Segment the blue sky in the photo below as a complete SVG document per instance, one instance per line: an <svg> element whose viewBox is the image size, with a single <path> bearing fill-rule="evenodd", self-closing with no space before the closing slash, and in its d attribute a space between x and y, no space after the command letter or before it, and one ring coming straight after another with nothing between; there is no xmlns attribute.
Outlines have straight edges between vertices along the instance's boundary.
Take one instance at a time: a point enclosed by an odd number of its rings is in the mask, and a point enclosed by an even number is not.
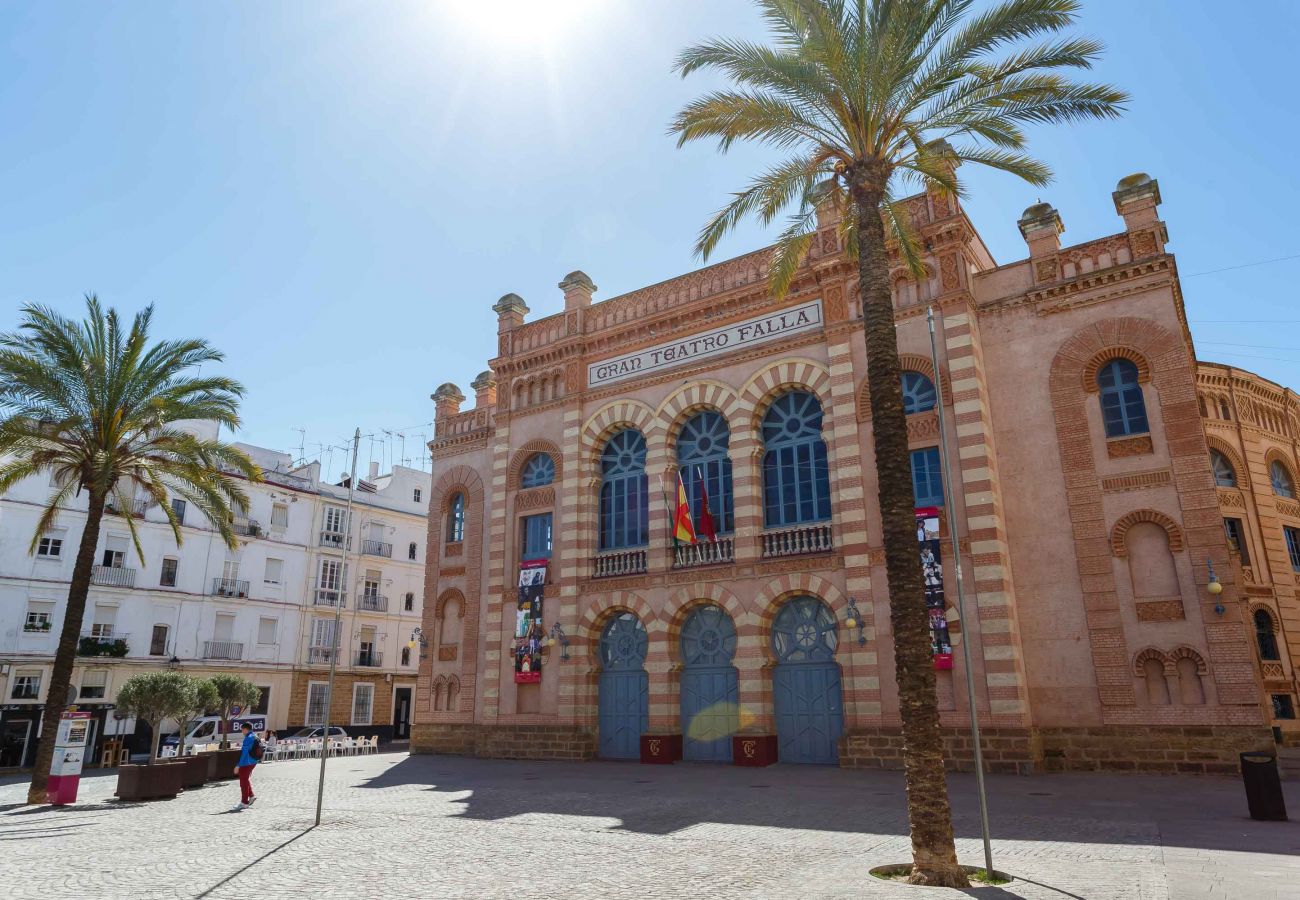
<svg viewBox="0 0 1300 900"><path fill-rule="evenodd" d="M763 25L748 0L549 0L575 9L540 21L510 15L520 0L453 0L182 3L0 0L0 330L13 327L20 303L36 300L76 314L87 291L127 312L154 302L159 334L207 337L228 356L227 372L247 384L241 440L295 451L305 427L307 449L343 442L356 424L366 433L406 429L406 455L418 461L419 434L433 418L429 393L444 380L467 386L495 351L494 300L510 290L524 296L536 317L562 308L557 282L575 267L590 273L605 299L692 269L695 231L772 153L741 148L724 157L703 144L678 151L665 126L682 103L716 83L703 76L683 82L668 71L679 48L709 34L760 36ZM1300 5L1272 0L1227 7L1215 0L1091 0L1080 27L1110 46L1096 74L1135 95L1122 121L1034 131L1033 150L1057 172L1057 182L1040 191L1001 174L963 169L971 195L966 208L1001 263L1024 255L1014 220L1040 196L1060 209L1071 244L1121 229L1109 197L1117 178L1140 169L1158 178L1200 356L1246 367L1300 388L1300 313L1293 309L1300 259L1246 265L1300 254L1292 213L1300 204L1292 62ZM750 225L719 248L718 260L764 245L771 236ZM401 456L364 442L362 459ZM341 471L341 452L326 461Z"/></svg>

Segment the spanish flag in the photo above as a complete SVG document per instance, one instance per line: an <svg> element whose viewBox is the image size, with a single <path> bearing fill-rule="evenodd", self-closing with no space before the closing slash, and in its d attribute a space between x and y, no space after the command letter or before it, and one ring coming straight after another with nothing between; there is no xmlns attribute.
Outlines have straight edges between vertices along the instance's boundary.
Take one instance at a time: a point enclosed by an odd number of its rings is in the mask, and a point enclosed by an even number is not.
<svg viewBox="0 0 1300 900"><path fill-rule="evenodd" d="M697 544L697 540L686 490L679 470L678 475L678 498L673 527L673 537L676 544Z"/></svg>

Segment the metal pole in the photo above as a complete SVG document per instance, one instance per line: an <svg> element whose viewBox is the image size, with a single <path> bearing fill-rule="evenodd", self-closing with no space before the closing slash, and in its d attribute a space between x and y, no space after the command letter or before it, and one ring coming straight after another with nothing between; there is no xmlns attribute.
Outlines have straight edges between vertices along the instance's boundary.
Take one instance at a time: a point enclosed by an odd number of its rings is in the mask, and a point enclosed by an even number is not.
<svg viewBox="0 0 1300 900"><path fill-rule="evenodd" d="M348 552L350 546L352 514L357 476L357 465L360 431L356 428L353 442L351 472L348 483L348 493L344 523L340 585L335 610L329 675L326 694L321 757L315 820L315 825L319 826L321 821L326 765L329 749L330 714L340 640L341 611L346 600Z"/></svg>
<svg viewBox="0 0 1300 900"><path fill-rule="evenodd" d="M927 323L931 347L932 365L934 370L940 440L940 453L945 501L950 512L949 528L956 579L958 620L961 627L963 639L963 659L974 749L974 756L986 871L991 876L993 872L988 811L981 740L977 714L975 688L971 652L970 633L967 629L964 614L964 594L963 577L952 489L952 483L944 409L944 400L935 332L933 307L927 307Z"/></svg>

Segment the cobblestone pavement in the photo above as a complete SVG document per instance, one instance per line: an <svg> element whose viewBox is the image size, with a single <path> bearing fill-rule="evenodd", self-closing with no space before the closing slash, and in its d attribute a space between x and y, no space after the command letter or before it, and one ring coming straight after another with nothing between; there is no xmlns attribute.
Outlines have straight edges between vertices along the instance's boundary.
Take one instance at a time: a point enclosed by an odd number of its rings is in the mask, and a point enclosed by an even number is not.
<svg viewBox="0 0 1300 900"><path fill-rule="evenodd" d="M0 779L0 895L9 898L286 898L290 897L567 898L960 898L963 893L886 883L866 874L872 866L908 860L901 774L801 767L746 769L683 764L665 767L609 763L538 763L384 754L330 760L323 826L312 829L318 762L283 762L260 766L254 779L260 802L246 812L230 813L239 793L233 782L187 792L171 801L127 805L113 800L114 775L90 775L75 807L24 807L25 781ZM974 889L973 897L1057 900L1228 898L1275 900L1300 896L1300 823L1256 823L1247 818L1241 784L1235 779L1057 775L989 778L995 865L1018 879L1005 887ZM955 775L951 781L961 859L970 864L982 863L973 777ZM1300 817L1300 790L1288 783L1290 809Z"/></svg>

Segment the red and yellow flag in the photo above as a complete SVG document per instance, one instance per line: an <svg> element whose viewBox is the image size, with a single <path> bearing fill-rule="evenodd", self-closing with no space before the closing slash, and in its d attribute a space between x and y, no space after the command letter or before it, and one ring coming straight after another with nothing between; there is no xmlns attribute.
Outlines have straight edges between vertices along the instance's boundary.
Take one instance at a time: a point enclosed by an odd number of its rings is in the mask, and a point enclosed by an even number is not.
<svg viewBox="0 0 1300 900"><path fill-rule="evenodd" d="M673 537L675 542L679 544L697 544L697 539L686 490L679 470L678 475L678 499L673 526Z"/></svg>

